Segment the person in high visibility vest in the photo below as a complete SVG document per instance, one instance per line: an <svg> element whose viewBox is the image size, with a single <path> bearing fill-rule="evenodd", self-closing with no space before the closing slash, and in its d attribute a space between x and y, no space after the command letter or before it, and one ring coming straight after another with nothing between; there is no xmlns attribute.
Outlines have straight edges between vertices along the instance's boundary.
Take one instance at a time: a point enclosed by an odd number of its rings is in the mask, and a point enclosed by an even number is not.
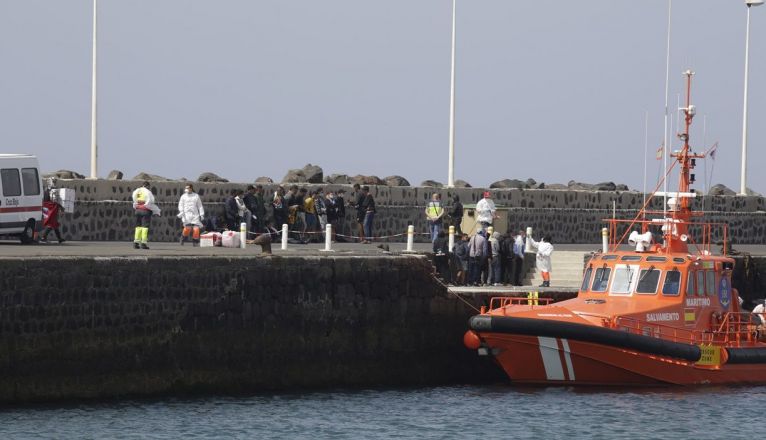
<svg viewBox="0 0 766 440"><path fill-rule="evenodd" d="M134 238L134 249L149 249L147 244L150 221L153 215L160 216L161 212L159 207L156 205L154 196L149 188L150 186L149 182L144 182L142 186L136 189L132 194L133 207L135 212L136 224Z"/></svg>
<svg viewBox="0 0 766 440"><path fill-rule="evenodd" d="M178 216L181 220L183 227L182 236L179 243L182 245L191 237L193 246L198 246L200 238L200 228L202 227L205 213L201 200L198 194L194 192L194 188L191 184L187 184L185 188L184 193L180 198L178 206L179 213Z"/></svg>
<svg viewBox="0 0 766 440"><path fill-rule="evenodd" d="M435 241L442 229L443 217L445 213L444 209L441 204L441 199L440 194L434 193L431 200L428 204L425 210L429 226L432 243Z"/></svg>

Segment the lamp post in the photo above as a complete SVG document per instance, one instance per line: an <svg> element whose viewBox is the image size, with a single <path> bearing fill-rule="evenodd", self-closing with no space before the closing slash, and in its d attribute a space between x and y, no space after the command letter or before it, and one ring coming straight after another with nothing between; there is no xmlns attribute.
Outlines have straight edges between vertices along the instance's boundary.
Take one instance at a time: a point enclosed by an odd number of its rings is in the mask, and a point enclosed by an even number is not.
<svg viewBox="0 0 766 440"><path fill-rule="evenodd" d="M451 188L454 187L454 169L455 147L455 68L456 46L456 0L452 0L452 31L451 54L451 83L450 106L450 122L449 145L448 178L447 187Z"/></svg>
<svg viewBox="0 0 766 440"><path fill-rule="evenodd" d="M98 155L97 152L97 0L93 0L93 24L92 47L92 89L91 142L91 150L90 179L98 179L97 164Z"/></svg>
<svg viewBox="0 0 766 440"><path fill-rule="evenodd" d="M744 0L747 7L746 39L745 52L744 96L743 113L742 153L741 161L741 180L740 195L746 195L747 146L748 114L748 90L749 68L749 50L750 28L750 10L752 6L759 6L763 4L765 0Z"/></svg>

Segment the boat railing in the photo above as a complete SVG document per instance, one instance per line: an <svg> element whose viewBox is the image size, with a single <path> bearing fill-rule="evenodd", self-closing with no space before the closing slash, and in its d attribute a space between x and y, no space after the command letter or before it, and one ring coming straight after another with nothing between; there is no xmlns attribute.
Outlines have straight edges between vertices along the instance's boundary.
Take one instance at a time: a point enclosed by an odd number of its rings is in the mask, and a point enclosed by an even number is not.
<svg viewBox="0 0 766 440"><path fill-rule="evenodd" d="M631 333L654 337L669 341L696 345L701 344L713 344L737 347L751 345L758 341L760 336L766 329L763 328L759 318L748 312L729 312L714 320L710 330L685 329L646 321L626 316L618 316L604 323L606 327L617 329Z"/></svg>
<svg viewBox="0 0 766 440"><path fill-rule="evenodd" d="M513 305L518 306L529 306L530 309L540 306L546 306L553 302L553 298L539 298L539 297L530 295L526 297L491 297L488 312L499 309L504 309L509 306Z"/></svg>
<svg viewBox="0 0 766 440"><path fill-rule="evenodd" d="M712 245L720 241L722 245L722 255L727 255L728 231L728 223L683 220L671 218L663 219L623 219L607 218L602 220L609 224L609 241L611 249L616 249L626 238L629 231L639 226L644 231L651 226L658 227L666 227L675 229L678 225L685 224L689 231L686 239L692 245L696 246L700 253L713 254ZM646 214L662 214L662 212L647 211ZM694 241L694 237L699 238L698 242Z"/></svg>

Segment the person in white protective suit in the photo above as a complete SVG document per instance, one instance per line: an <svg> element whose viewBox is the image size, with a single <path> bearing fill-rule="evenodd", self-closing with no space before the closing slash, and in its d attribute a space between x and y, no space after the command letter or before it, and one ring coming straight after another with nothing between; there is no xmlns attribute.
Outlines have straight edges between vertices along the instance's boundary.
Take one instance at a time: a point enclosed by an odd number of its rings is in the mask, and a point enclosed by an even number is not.
<svg viewBox="0 0 766 440"><path fill-rule="evenodd" d="M179 213L178 216L181 220L183 227L182 235L180 241L181 246L189 239L191 234L193 246L198 246L200 238L200 228L202 227L205 213L201 199L198 194L194 192L194 188L191 184L187 184L185 188L184 193L180 198L178 206Z"/></svg>
<svg viewBox="0 0 766 440"><path fill-rule="evenodd" d="M144 182L142 186L136 189L132 194L132 198L136 221L136 225L134 237L134 249L149 249L147 244L150 221L152 216L160 216L161 212L155 201L154 197L151 191L149 182Z"/></svg>
<svg viewBox="0 0 766 440"><path fill-rule="evenodd" d="M554 250L554 248L552 244L550 235L545 235L538 243L530 236L526 238L530 241L531 246L537 250L536 257L536 268L540 271L543 281L543 283L538 287L550 287L550 272L552 271L551 256Z"/></svg>
<svg viewBox="0 0 766 440"><path fill-rule="evenodd" d="M492 224L496 216L496 207L493 201L492 202L490 191L483 192L483 197L476 205L477 222L480 225L478 230L482 231Z"/></svg>

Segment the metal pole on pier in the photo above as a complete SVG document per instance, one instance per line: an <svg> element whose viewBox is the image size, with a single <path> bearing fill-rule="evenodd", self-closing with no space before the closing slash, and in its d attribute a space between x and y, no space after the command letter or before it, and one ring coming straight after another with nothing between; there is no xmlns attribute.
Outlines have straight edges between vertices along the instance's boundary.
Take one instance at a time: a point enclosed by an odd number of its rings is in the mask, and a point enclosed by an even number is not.
<svg viewBox="0 0 766 440"><path fill-rule="evenodd" d="M447 187L454 187L454 170L455 148L455 75L456 53L456 0L452 0L452 33L451 56L451 74L450 115L449 151L448 170L448 176Z"/></svg>
<svg viewBox="0 0 766 440"><path fill-rule="evenodd" d="M91 121L91 144L90 179L98 179L97 160L98 162L97 141L97 6L98 0L93 0L93 24L92 47L92 105L91 110L92 114Z"/></svg>
<svg viewBox="0 0 766 440"><path fill-rule="evenodd" d="M749 70L749 50L750 28L750 14L751 6L759 6L763 4L765 0L746 0L745 3L747 7L746 42L745 46L744 87L743 119L742 142L741 175L740 195L746 195L747 191L746 184L747 156L748 116L748 92Z"/></svg>

